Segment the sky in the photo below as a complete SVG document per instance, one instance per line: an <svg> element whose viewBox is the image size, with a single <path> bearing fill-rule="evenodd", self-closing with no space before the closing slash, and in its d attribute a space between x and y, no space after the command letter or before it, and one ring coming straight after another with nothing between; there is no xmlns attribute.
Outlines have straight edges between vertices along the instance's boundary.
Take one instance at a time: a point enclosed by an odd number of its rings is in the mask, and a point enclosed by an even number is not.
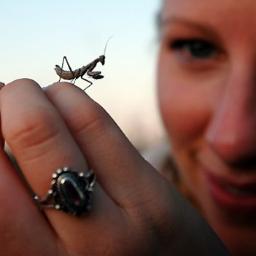
<svg viewBox="0 0 256 256"><path fill-rule="evenodd" d="M44 0L40 1L26 0L1 0L0 9L0 31L1 29L0 52L0 81L7 83L15 79L26 77L34 79L42 86L48 85L58 80L54 70L55 63L61 65L62 57L66 55L73 70L89 63L103 53L106 42L112 36L107 46L105 66L98 65L96 70L101 70L105 77L101 80L96 80L93 85L86 92L102 105L112 116L132 141L143 143L143 140L153 142L162 136L162 132L157 111L157 105L155 97L155 69L158 44L155 23L155 19L159 6L160 0L132 0L128 1L108 0L78 0L74 1L68 0ZM76 86L87 87L86 82L77 80Z"/></svg>

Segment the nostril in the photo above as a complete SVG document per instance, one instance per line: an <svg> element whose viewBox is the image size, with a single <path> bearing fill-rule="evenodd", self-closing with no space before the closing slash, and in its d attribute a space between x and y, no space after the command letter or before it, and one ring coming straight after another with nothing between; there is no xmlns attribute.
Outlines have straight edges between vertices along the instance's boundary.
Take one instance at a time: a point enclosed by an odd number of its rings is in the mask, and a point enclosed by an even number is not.
<svg viewBox="0 0 256 256"><path fill-rule="evenodd" d="M212 151L224 162L233 170L242 171L256 171L256 143L246 143L243 141L234 141L230 144L218 141L214 141L210 143L209 144L209 145Z"/></svg>
<svg viewBox="0 0 256 256"><path fill-rule="evenodd" d="M218 155L220 159L229 165L233 169L239 170L244 169L249 170L256 169L256 119L254 114L246 108L246 104L233 104L233 111L231 104L227 104L227 100L218 110L213 117L207 129L205 137L208 145L214 153Z"/></svg>
<svg viewBox="0 0 256 256"><path fill-rule="evenodd" d="M256 171L256 153L255 153L251 155L239 156L241 157L234 160L229 163L232 168L237 170L246 171Z"/></svg>
<svg viewBox="0 0 256 256"><path fill-rule="evenodd" d="M221 160L228 164L234 169L241 170L256 170L256 102L254 98L255 86L255 72L251 73L251 69L233 66L238 69L231 69L227 77L226 86L213 106L207 129L206 130L205 137L206 142L213 152L219 156Z"/></svg>

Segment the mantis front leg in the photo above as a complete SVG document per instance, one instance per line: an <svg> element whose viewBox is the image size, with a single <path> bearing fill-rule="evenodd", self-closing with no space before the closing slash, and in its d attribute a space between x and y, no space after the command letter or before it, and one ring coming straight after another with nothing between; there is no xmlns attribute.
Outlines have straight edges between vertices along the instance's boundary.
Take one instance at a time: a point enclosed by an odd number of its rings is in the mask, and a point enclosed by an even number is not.
<svg viewBox="0 0 256 256"><path fill-rule="evenodd" d="M81 79L89 83L89 85L82 90L84 91L90 87L93 83L90 81L86 79L82 76L81 75Z"/></svg>

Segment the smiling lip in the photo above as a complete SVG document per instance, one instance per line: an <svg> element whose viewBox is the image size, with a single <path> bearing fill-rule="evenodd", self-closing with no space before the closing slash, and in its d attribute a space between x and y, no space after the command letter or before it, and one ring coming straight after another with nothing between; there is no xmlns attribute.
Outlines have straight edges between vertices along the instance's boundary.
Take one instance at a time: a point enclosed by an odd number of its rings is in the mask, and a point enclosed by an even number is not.
<svg viewBox="0 0 256 256"><path fill-rule="evenodd" d="M256 182L250 182L244 183L232 182L228 180L214 175L206 171L204 172L206 176L210 194L215 203L221 207L225 208L226 210L230 210L240 212L256 212Z"/></svg>

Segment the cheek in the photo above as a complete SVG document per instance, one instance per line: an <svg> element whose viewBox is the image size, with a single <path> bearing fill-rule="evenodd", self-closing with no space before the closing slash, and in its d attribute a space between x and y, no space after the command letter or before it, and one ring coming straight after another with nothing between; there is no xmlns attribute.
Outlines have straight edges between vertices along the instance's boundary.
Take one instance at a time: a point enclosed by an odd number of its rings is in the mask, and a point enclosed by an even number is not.
<svg viewBox="0 0 256 256"><path fill-rule="evenodd" d="M158 89L160 110L162 117L168 136L171 141L172 155L175 160L179 170L179 176L182 181L180 188L183 194L185 195L196 204L200 202L199 198L204 190L199 173L197 171L197 163L196 156L198 153L205 145L204 135L211 116L211 107L209 93L205 88L203 90L199 84L183 83L179 81L172 80L167 83L160 79Z"/></svg>
<svg viewBox="0 0 256 256"><path fill-rule="evenodd" d="M180 81L174 81L165 82L164 79L160 79L158 88L160 109L163 121L166 128L168 134L172 141L173 146L180 146L193 140L202 137L208 122L210 115L210 109L209 102L207 98L207 91L199 85L185 84Z"/></svg>
<svg viewBox="0 0 256 256"><path fill-rule="evenodd" d="M158 70L158 98L161 115L169 138L171 142L171 153L178 167L180 180L181 180L179 189L189 198L193 201L200 204L202 195L205 195L205 189L203 180L198 170L197 154L208 145L205 139L207 128L214 116L216 106L220 98L222 89L221 76L215 73L202 75L198 75L194 73L185 71L175 65L175 62L169 62L165 55L160 55Z"/></svg>

